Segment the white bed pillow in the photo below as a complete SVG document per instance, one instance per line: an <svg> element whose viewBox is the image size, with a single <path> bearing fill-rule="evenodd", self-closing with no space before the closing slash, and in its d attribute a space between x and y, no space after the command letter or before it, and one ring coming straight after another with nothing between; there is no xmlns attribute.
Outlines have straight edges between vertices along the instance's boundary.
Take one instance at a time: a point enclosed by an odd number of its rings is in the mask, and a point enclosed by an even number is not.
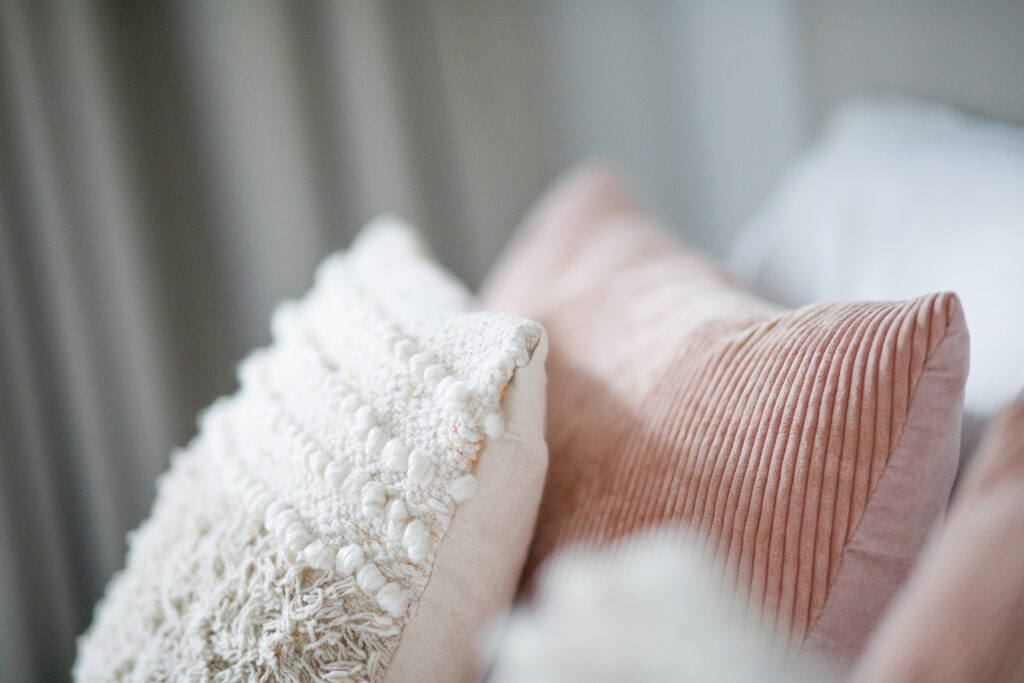
<svg viewBox="0 0 1024 683"><path fill-rule="evenodd" d="M796 163L758 215L742 230L731 259L732 270L759 294L793 307L818 300L910 298L929 291L953 290L960 296L971 333L971 368L964 402L968 417L964 443L974 441L981 423L1012 398L1024 382L1024 309L1019 301L1024 292L1024 130L971 117L941 106L900 97L852 103L840 109L830 122L820 142Z"/></svg>
<svg viewBox="0 0 1024 683"><path fill-rule="evenodd" d="M162 478L152 515L132 537L126 568L113 580L89 630L80 640L75 675L80 680L472 680L479 675L478 637L512 600L532 530L548 461L543 436L546 341L541 326L517 316L472 312L474 301L465 288L431 261L410 228L384 218L366 228L349 252L330 257L319 269L315 286L301 302L283 304L273 316L274 344L253 354L240 366L240 391L211 405L202 418L199 433Z"/></svg>

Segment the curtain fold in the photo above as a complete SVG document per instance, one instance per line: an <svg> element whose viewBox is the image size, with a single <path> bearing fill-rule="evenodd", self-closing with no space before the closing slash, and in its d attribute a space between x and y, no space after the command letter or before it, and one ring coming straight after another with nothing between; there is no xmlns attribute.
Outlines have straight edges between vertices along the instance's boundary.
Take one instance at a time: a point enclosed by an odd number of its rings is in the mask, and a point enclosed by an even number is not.
<svg viewBox="0 0 1024 683"><path fill-rule="evenodd" d="M694 0L624 6L611 0L497 3L363 0L323 3L245 1L2 0L0 9L0 672L13 679L64 679L74 657L74 637L84 629L107 580L123 563L126 533L144 518L173 448L192 438L197 411L234 387L234 367L248 349L269 341L269 315L276 302L307 290L316 262L347 243L363 223L379 212L397 213L420 226L443 264L474 287L538 194L571 162L590 153L615 155L667 216L685 227L696 243L719 248L726 241L716 230L739 210L705 205L703 197L742 208L764 191L791 139L785 0L760 11L778 18L749 59L765 68L731 74L728 89L700 70L749 37L750 25L731 25L722 12L687 10ZM753 80L775 94L760 111L774 137L758 147L745 138L741 155L721 116ZM684 50L710 12L717 33ZM741 197L726 192L733 170L749 180ZM702 170L725 149L733 166Z"/></svg>
<svg viewBox="0 0 1024 683"><path fill-rule="evenodd" d="M516 40L532 30L529 6L464 10L464 3L349 2L316 4L217 2L118 3L11 0L0 4L0 516L0 664L12 679L64 679L74 657L74 637L86 627L107 579L123 564L126 533L144 518L172 449L192 437L195 412L234 387L233 368L249 347L267 342L271 306L308 288L316 262L347 243L361 224L380 211L394 212L422 225L443 262L471 282L478 280L523 210L564 159L536 142L529 126L509 130L508 96L536 121L546 106L530 70L537 60ZM489 47L474 33L479 22L516 31Z"/></svg>

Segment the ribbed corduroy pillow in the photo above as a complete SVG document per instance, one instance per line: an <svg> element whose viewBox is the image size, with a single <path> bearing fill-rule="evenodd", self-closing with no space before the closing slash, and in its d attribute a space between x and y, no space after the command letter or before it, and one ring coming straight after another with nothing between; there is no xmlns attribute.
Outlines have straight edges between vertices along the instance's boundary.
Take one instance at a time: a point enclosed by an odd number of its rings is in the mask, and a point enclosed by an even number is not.
<svg viewBox="0 0 1024 683"><path fill-rule="evenodd" d="M865 683L932 681L1024 681L1024 397L1002 413L988 428L955 496L947 524L927 549L906 588L873 638L854 678Z"/></svg>
<svg viewBox="0 0 1024 683"><path fill-rule="evenodd" d="M541 203L484 287L482 301L492 309L519 312L543 323L550 339L548 413L549 472L524 582L553 551L572 542L610 540L648 526L679 521L701 530L756 613L793 647L809 644L847 662L858 652L946 504L955 472L968 350L967 332L957 297L946 292L898 302L825 303L789 312L760 301L735 285L724 272L669 237L625 192L611 173L595 166L572 174Z"/></svg>
<svg viewBox="0 0 1024 683"><path fill-rule="evenodd" d="M349 252L333 256L318 270L316 286L301 302L281 305L274 319L274 343L242 363L240 391L207 410L199 434L163 477L152 515L132 537L126 568L115 578L80 644L75 673L79 680L465 681L478 678L478 641L488 625L511 601L526 552L543 483L547 455L543 440L545 340L539 325L515 316L478 313L467 290L432 262L412 230L392 220L381 220L366 229Z"/></svg>

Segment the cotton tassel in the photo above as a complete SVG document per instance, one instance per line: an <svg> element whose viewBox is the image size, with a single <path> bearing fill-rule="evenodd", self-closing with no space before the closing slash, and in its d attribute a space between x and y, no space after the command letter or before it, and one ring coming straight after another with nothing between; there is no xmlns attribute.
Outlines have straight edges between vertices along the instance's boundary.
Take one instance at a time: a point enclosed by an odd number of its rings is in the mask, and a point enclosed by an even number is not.
<svg viewBox="0 0 1024 683"><path fill-rule="evenodd" d="M365 563L365 556L363 551L357 544L349 544L339 550L336 556L335 567L338 572L344 575L351 575L360 569Z"/></svg>
<svg viewBox="0 0 1024 683"><path fill-rule="evenodd" d="M335 555L329 547L318 539L307 545L303 551L303 556L310 565L318 569L325 570L330 569L335 560Z"/></svg>
<svg viewBox="0 0 1024 683"><path fill-rule="evenodd" d="M421 486L427 484L433 477L434 471L434 466L428 454L419 449L415 449L409 456L408 467L408 477L414 483Z"/></svg>
<svg viewBox="0 0 1024 683"><path fill-rule="evenodd" d="M484 421L484 429L488 437L497 438L503 434L504 430L504 424L500 414L493 412L487 415Z"/></svg>
<svg viewBox="0 0 1024 683"><path fill-rule="evenodd" d="M403 617L407 611L409 600L409 593L396 583L390 582L383 586L377 594L377 600L380 607L389 613L392 617L397 619Z"/></svg>
<svg viewBox="0 0 1024 683"><path fill-rule="evenodd" d="M371 593L375 593L381 589L386 583L386 579L375 564L364 564L356 573L356 582L359 587L366 592Z"/></svg>
<svg viewBox="0 0 1024 683"><path fill-rule="evenodd" d="M387 502L387 494L385 486L379 482L369 482L363 487L361 497L361 505L363 513L369 517L377 517L382 513Z"/></svg>
<svg viewBox="0 0 1024 683"><path fill-rule="evenodd" d="M403 536L403 542L406 547L409 558L412 562L419 563L426 559L430 553L430 542L431 538L429 530L421 520L414 520L407 526Z"/></svg>
<svg viewBox="0 0 1024 683"><path fill-rule="evenodd" d="M448 490L450 494L457 503L462 502L469 499L476 492L477 482L475 476L470 473L453 481L449 485Z"/></svg>

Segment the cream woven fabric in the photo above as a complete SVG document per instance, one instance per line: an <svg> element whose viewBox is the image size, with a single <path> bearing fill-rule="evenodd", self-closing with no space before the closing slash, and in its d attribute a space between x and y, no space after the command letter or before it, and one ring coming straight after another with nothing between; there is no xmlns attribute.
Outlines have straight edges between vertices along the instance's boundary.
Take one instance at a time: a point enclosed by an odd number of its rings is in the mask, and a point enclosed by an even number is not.
<svg viewBox="0 0 1024 683"><path fill-rule="evenodd" d="M132 536L126 569L113 581L89 631L80 640L77 679L302 680L384 679L401 643L403 671L423 661L422 676L450 680L474 676L473 644L465 639L512 596L536 513L547 459L542 434L545 344L540 326L516 316L470 312L474 300L460 284L431 262L411 229L392 219L379 219L365 229L349 252L331 256L319 269L313 289L304 300L281 305L273 317L274 344L251 355L239 368L240 391L211 405L200 419L200 432L163 477L151 518ZM469 545L449 535L481 532L488 534ZM454 627L444 610L457 602L462 623ZM451 649L440 667L432 649ZM439 586L426 609L421 604L435 582ZM504 460L485 470L482 463L497 456ZM421 618L430 628L408 628Z"/></svg>

